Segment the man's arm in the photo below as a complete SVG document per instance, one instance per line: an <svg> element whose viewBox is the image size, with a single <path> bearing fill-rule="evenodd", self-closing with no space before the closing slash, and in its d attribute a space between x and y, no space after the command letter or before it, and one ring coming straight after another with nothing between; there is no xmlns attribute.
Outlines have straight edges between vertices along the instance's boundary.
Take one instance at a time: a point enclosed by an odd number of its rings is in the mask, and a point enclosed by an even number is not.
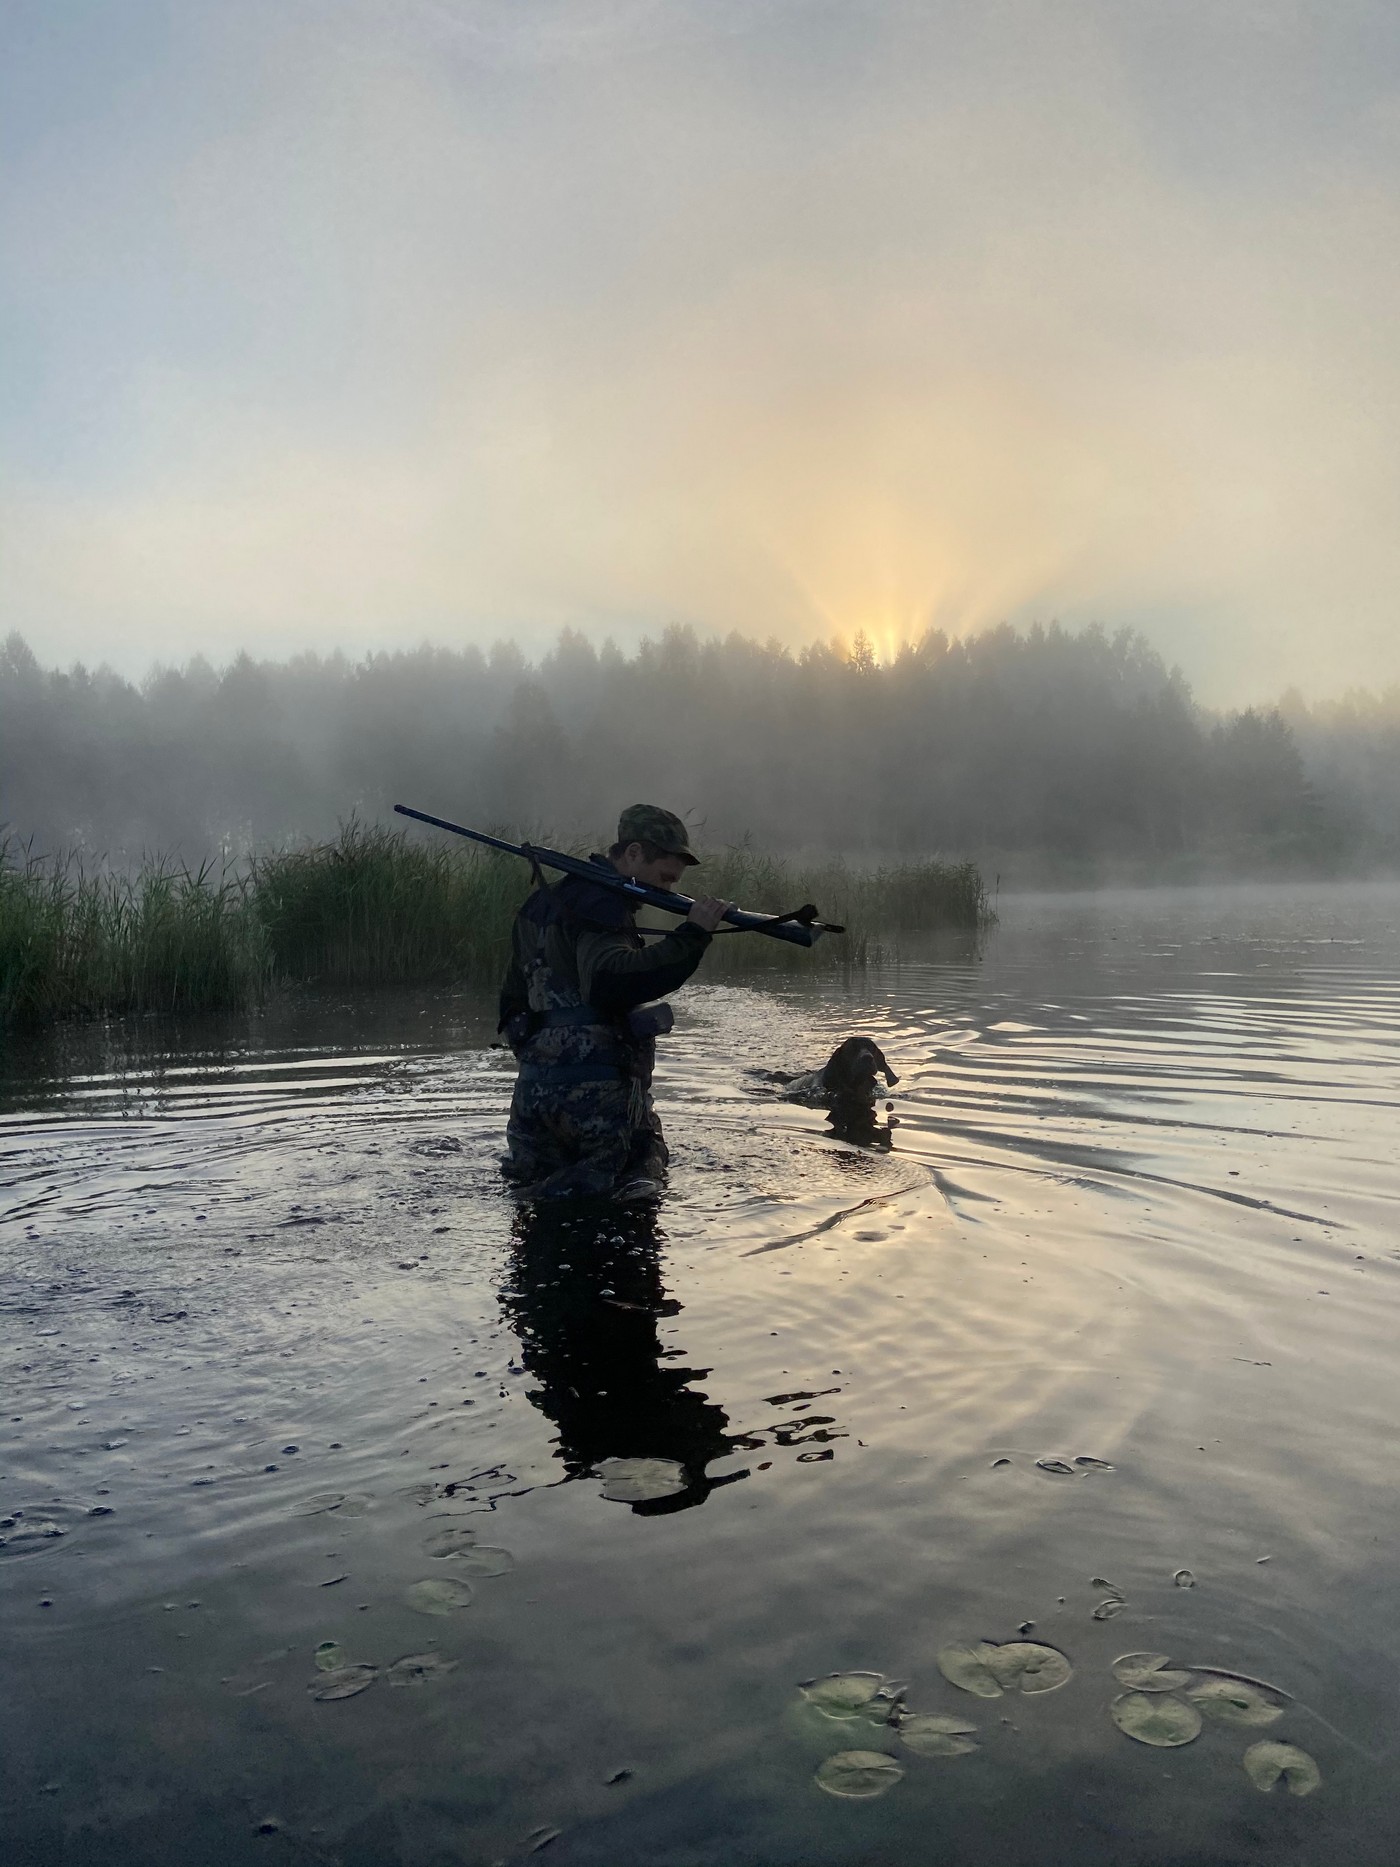
<svg viewBox="0 0 1400 1867"><path fill-rule="evenodd" d="M500 990L498 1032L503 1032L512 1018L529 1010L528 992L519 954L519 944L513 927L511 958Z"/></svg>
<svg viewBox="0 0 1400 1867"><path fill-rule="evenodd" d="M620 1017L639 1005L663 997L679 988L693 974L710 942L711 933L689 918L666 936L638 950L621 933L613 930L589 930L580 937L577 948L581 997L606 1017Z"/></svg>

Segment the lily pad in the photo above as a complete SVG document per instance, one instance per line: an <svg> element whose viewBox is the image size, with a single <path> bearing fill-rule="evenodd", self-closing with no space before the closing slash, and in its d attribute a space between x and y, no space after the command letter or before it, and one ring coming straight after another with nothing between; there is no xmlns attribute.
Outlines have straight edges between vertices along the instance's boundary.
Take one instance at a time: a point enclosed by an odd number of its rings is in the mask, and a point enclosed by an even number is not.
<svg viewBox="0 0 1400 1867"><path fill-rule="evenodd" d="M455 1526L440 1530L427 1538L424 1545L425 1554L434 1558L455 1557L475 1546L476 1540L475 1532L468 1528Z"/></svg>
<svg viewBox="0 0 1400 1867"><path fill-rule="evenodd" d="M1065 1684L1072 1675L1072 1667L1067 1657L1058 1650L1044 1644L1025 1641L1016 1641L1002 1644L982 1643L980 1650L993 1677L1006 1691L1019 1687L1022 1694L1031 1695L1052 1691Z"/></svg>
<svg viewBox="0 0 1400 1867"><path fill-rule="evenodd" d="M1134 1740L1153 1747L1169 1748L1182 1746L1194 1740L1202 1728L1201 1714L1183 1699L1173 1696L1131 1690L1115 1699L1110 1708L1110 1714L1118 1728Z"/></svg>
<svg viewBox="0 0 1400 1867"><path fill-rule="evenodd" d="M857 1750L838 1753L826 1759L815 1772L814 1782L829 1795L850 1799L869 1799L880 1796L902 1778L904 1770L893 1758L883 1753Z"/></svg>
<svg viewBox="0 0 1400 1867"><path fill-rule="evenodd" d="M402 1687L442 1675L457 1668L458 1662L433 1652L405 1656L387 1667L385 1677L390 1685Z"/></svg>
<svg viewBox="0 0 1400 1867"><path fill-rule="evenodd" d="M1291 1795L1306 1796L1321 1786L1322 1779L1318 1765L1309 1754L1294 1746L1276 1741L1262 1741L1249 1747L1243 1758L1243 1765L1255 1787L1264 1792L1271 1791L1282 1777Z"/></svg>
<svg viewBox="0 0 1400 1867"><path fill-rule="evenodd" d="M603 1479L602 1496L608 1500L631 1504L657 1500L676 1495L689 1487L689 1480L682 1465L673 1460L641 1458L610 1458L600 1462L596 1470Z"/></svg>
<svg viewBox="0 0 1400 1867"><path fill-rule="evenodd" d="M1054 1648L1033 1642L1017 1641L1000 1644L982 1641L975 1648L955 1645L942 1649L937 1657L940 1670L951 1683L979 1697L992 1698L1016 1689L1027 1695L1054 1691L1072 1676L1072 1666L1066 1656Z"/></svg>
<svg viewBox="0 0 1400 1867"><path fill-rule="evenodd" d="M1256 1685L1226 1677L1211 1677L1200 1680L1185 1695L1203 1715L1221 1723L1246 1727L1264 1727L1275 1723L1283 1714L1285 1707Z"/></svg>
<svg viewBox="0 0 1400 1867"><path fill-rule="evenodd" d="M501 1547L486 1545L476 1545L458 1552L454 1560L454 1567L459 1570L485 1577L493 1577L505 1574L514 1568L515 1560L511 1552Z"/></svg>
<svg viewBox="0 0 1400 1867"><path fill-rule="evenodd" d="M839 1720L853 1719L865 1712L878 1697L884 1684L884 1675L872 1672L860 1671L830 1675L801 1684L799 1689L807 1701L826 1717Z"/></svg>
<svg viewBox="0 0 1400 1867"><path fill-rule="evenodd" d="M373 1501L367 1493L351 1493L325 1492L309 1496L297 1509L298 1515L310 1515L336 1513L347 1517L364 1515Z"/></svg>
<svg viewBox="0 0 1400 1867"><path fill-rule="evenodd" d="M334 1701L352 1697L367 1689L375 1682L378 1670L374 1666L358 1664L324 1671L308 1688L316 1701Z"/></svg>
<svg viewBox="0 0 1400 1867"><path fill-rule="evenodd" d="M976 1696L990 1699L1002 1696L1002 1688L986 1663L983 1648L954 1644L941 1649L936 1657L939 1670L950 1683Z"/></svg>
<svg viewBox="0 0 1400 1867"><path fill-rule="evenodd" d="M341 1668L344 1658L343 1651L336 1642L322 1642L315 1651L314 1660L318 1671L328 1672Z"/></svg>
<svg viewBox="0 0 1400 1867"><path fill-rule="evenodd" d="M411 1585L405 1593L408 1606L421 1613L442 1616L466 1607L473 1598L473 1590L468 1582L454 1575L438 1579L424 1580Z"/></svg>
<svg viewBox="0 0 1400 1867"><path fill-rule="evenodd" d="M1187 1671L1170 1669L1168 1655L1149 1653L1133 1653L1121 1656L1113 1663L1112 1672L1120 1684L1138 1693L1162 1693L1174 1691L1189 1683L1192 1675Z"/></svg>
<svg viewBox="0 0 1400 1867"><path fill-rule="evenodd" d="M956 1717L945 1714L909 1714L900 1720L897 1729L900 1740L917 1755L950 1757L968 1754L977 1749L976 1727Z"/></svg>

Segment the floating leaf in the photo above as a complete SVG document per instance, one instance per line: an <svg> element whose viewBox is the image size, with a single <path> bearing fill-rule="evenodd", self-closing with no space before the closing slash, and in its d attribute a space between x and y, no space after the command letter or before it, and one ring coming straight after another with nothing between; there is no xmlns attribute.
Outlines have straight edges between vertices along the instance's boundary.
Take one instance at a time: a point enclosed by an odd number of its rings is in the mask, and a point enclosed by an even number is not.
<svg viewBox="0 0 1400 1867"><path fill-rule="evenodd" d="M673 1460L644 1458L610 1458L600 1462L596 1470L603 1479L602 1496L608 1500L631 1504L657 1500L676 1495L689 1487L689 1480L682 1465Z"/></svg>
<svg viewBox="0 0 1400 1867"><path fill-rule="evenodd" d="M19 1551L25 1547L35 1545L44 1541L63 1537L67 1532L64 1527L50 1520L37 1520L21 1521L14 1517L7 1519L0 1537L0 1549L9 1548Z"/></svg>
<svg viewBox="0 0 1400 1867"><path fill-rule="evenodd" d="M1196 1584L1196 1579L1193 1573L1188 1569L1183 1568L1175 1572L1173 1576L1173 1582L1176 1587L1186 1589L1193 1588Z"/></svg>
<svg viewBox="0 0 1400 1867"><path fill-rule="evenodd" d="M1087 1471L1112 1472L1116 1469L1112 1464L1092 1456L1080 1455L1075 1458L1074 1464L1082 1470Z"/></svg>
<svg viewBox="0 0 1400 1867"><path fill-rule="evenodd" d="M1321 1786L1322 1779L1319 1768L1311 1756L1295 1746L1275 1741L1263 1741L1252 1745L1244 1754L1243 1765L1255 1787L1264 1792L1271 1791L1282 1776L1290 1793L1296 1796L1306 1796Z"/></svg>
<svg viewBox="0 0 1400 1867"><path fill-rule="evenodd" d="M1121 1596L1116 1595L1106 1598L1093 1609L1092 1618L1098 1621L1105 1621L1114 1617L1121 1611L1126 1604L1125 1599Z"/></svg>
<svg viewBox="0 0 1400 1867"><path fill-rule="evenodd" d="M1197 1738L1202 1726L1201 1714L1184 1700L1173 1696L1133 1691L1121 1695L1113 1701L1109 1710L1114 1722L1128 1737L1147 1745L1166 1748L1183 1746Z"/></svg>
<svg viewBox="0 0 1400 1867"><path fill-rule="evenodd" d="M883 1753L857 1750L838 1753L826 1759L816 1771L814 1779L818 1786L831 1795L853 1799L870 1799L883 1794L903 1777L904 1770L893 1758Z"/></svg>
<svg viewBox="0 0 1400 1867"><path fill-rule="evenodd" d="M444 1674L456 1668L458 1662L433 1652L404 1656L387 1667L385 1677L390 1685L402 1687Z"/></svg>
<svg viewBox="0 0 1400 1867"><path fill-rule="evenodd" d="M1227 1677L1210 1677L1200 1681L1188 1691L1187 1697L1203 1715L1222 1723L1247 1727L1263 1727L1274 1723L1283 1715L1284 1707L1255 1685Z"/></svg>
<svg viewBox="0 0 1400 1867"><path fill-rule="evenodd" d="M298 1506L296 1514L303 1515L313 1515L337 1511L346 1501L346 1494L337 1492L325 1492L311 1495Z"/></svg>
<svg viewBox="0 0 1400 1867"><path fill-rule="evenodd" d="M1173 1691L1189 1683L1192 1675L1186 1671L1169 1669L1168 1655L1148 1653L1134 1653L1121 1656L1113 1664L1112 1671L1120 1684L1137 1692L1156 1693Z"/></svg>
<svg viewBox="0 0 1400 1867"><path fill-rule="evenodd" d="M950 1683L974 1695L985 1698L996 1698L1002 1696L1002 1688L988 1667L982 1649L961 1645L950 1645L940 1650L937 1657L938 1669Z"/></svg>
<svg viewBox="0 0 1400 1867"><path fill-rule="evenodd" d="M512 1553L501 1547L486 1545L476 1545L458 1552L454 1560L455 1567L469 1573L486 1577L500 1576L512 1570L516 1564Z"/></svg>
<svg viewBox="0 0 1400 1867"><path fill-rule="evenodd" d="M1065 1684L1072 1675L1072 1666L1064 1654L1047 1645L1024 1640L1000 1644L982 1643L979 1649L992 1676L1006 1691L1018 1687L1023 1694L1031 1695L1052 1691Z"/></svg>
<svg viewBox="0 0 1400 1867"><path fill-rule="evenodd" d="M409 1606L421 1613L433 1615L446 1615L465 1607L473 1600L473 1590L469 1583L455 1576L420 1581L410 1586L406 1593L406 1599Z"/></svg>
<svg viewBox="0 0 1400 1867"><path fill-rule="evenodd" d="M977 1749L976 1727L956 1717L945 1714L909 1714L902 1718L897 1727L898 1737L909 1749L922 1756L958 1756L968 1754Z"/></svg>
<svg viewBox="0 0 1400 1867"><path fill-rule="evenodd" d="M855 1718L865 1711L879 1695L884 1684L884 1676L875 1672L858 1671L831 1675L801 1684L799 1688L806 1700L827 1717L842 1720Z"/></svg>
<svg viewBox="0 0 1400 1867"><path fill-rule="evenodd" d="M314 1657L316 1668L322 1672L329 1672L341 1668L343 1661L343 1651L336 1642L323 1642L316 1648Z"/></svg>
<svg viewBox="0 0 1400 1867"><path fill-rule="evenodd" d="M444 1558L457 1556L474 1547L476 1540L475 1531L464 1527L448 1527L431 1535L425 1540L424 1548L426 1555L435 1558Z"/></svg>
<svg viewBox="0 0 1400 1867"><path fill-rule="evenodd" d="M368 1510L372 1502L370 1494L359 1492L346 1493L332 1492L315 1493L303 1501L297 1508L297 1515L310 1515L335 1513L348 1517L363 1516Z"/></svg>
<svg viewBox="0 0 1400 1867"><path fill-rule="evenodd" d="M377 1676L377 1668L370 1665L353 1665L325 1671L308 1687L316 1701L334 1701L352 1697L369 1688Z"/></svg>
<svg viewBox="0 0 1400 1867"><path fill-rule="evenodd" d="M1019 1689L1024 1695L1054 1691L1072 1676L1072 1667L1066 1656L1054 1648L1033 1642L1017 1641L1000 1644L982 1641L975 1648L955 1645L942 1649L937 1657L940 1670L951 1683L977 1696L988 1698L999 1697L1002 1691Z"/></svg>
<svg viewBox="0 0 1400 1867"><path fill-rule="evenodd" d="M1057 1458L1048 1458L1042 1457L1035 1461L1037 1468L1053 1475L1074 1475L1074 1467L1064 1460Z"/></svg>

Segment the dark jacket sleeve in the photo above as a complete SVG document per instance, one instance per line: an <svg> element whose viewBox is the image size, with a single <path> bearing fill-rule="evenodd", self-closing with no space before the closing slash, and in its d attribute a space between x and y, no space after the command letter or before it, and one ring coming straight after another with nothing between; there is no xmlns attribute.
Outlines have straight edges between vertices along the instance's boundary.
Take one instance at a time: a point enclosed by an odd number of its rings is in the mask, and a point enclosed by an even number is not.
<svg viewBox="0 0 1400 1867"><path fill-rule="evenodd" d="M528 1010L528 996L524 978L517 958L513 953L500 991L498 1008L499 1012L497 1031L502 1032L510 1019L519 1013Z"/></svg>
<svg viewBox="0 0 1400 1867"><path fill-rule="evenodd" d="M710 934L687 920L666 936L638 950L621 932L610 929L589 929L581 935L577 948L581 997L607 1017L622 1016L634 1008L675 991L693 974L711 940Z"/></svg>
<svg viewBox="0 0 1400 1867"><path fill-rule="evenodd" d="M521 950L520 913L512 927L511 956L500 991L498 1006L499 1016L497 1030L502 1033L511 1018L529 1009L528 990L521 962Z"/></svg>

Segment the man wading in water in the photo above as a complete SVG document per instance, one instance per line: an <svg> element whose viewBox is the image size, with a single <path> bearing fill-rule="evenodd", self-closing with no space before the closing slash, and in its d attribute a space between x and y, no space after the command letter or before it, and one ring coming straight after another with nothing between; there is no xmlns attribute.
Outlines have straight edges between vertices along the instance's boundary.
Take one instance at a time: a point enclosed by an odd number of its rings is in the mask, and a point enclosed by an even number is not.
<svg viewBox="0 0 1400 1867"><path fill-rule="evenodd" d="M520 909L513 928L511 961L500 995L500 1026L521 1064L508 1122L505 1174L532 1197L607 1196L634 1201L655 1199L666 1171L668 1152L651 1093L656 1035L671 1029L672 1010L655 1002L679 988L694 973L728 904L716 898L697 899L686 920L663 937L644 943L627 897L606 886L567 874L559 883L539 886ZM622 812L613 848L593 861L610 864L621 876L671 890L695 862L683 821L656 805L633 805Z"/></svg>

